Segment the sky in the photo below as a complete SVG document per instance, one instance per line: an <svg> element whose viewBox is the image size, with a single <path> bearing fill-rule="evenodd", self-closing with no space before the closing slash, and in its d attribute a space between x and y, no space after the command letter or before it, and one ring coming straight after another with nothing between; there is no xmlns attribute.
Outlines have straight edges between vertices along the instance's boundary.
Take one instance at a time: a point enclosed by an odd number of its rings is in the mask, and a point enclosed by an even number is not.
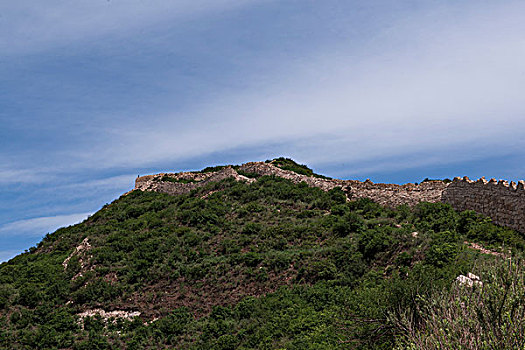
<svg viewBox="0 0 525 350"><path fill-rule="evenodd" d="M323 1L296 0L147 0L49 0L41 5L29 0L0 1L0 263L37 244L46 233L82 220L133 187L137 175L202 169L209 165L236 164L285 156L306 164L319 173L339 178L401 183L458 176L519 180L525 178L524 132L525 112L525 7L524 1L415 0Z"/></svg>

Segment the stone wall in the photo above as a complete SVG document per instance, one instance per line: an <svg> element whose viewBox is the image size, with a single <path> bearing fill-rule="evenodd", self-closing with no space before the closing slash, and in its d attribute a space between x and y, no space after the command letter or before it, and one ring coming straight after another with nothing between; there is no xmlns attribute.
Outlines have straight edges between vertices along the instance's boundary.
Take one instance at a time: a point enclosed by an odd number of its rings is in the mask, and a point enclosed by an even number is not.
<svg viewBox="0 0 525 350"><path fill-rule="evenodd" d="M193 172L169 173L163 173L138 177L135 182L135 189L138 190L159 192L174 195L178 195L187 193L196 188L201 187L210 182L215 182L232 177L239 181L245 181L250 182L254 180L238 174L233 168L228 166L218 171L205 173ZM165 181L161 179L168 177L174 180L182 180L193 181L187 183L179 182Z"/></svg>
<svg viewBox="0 0 525 350"><path fill-rule="evenodd" d="M282 169L270 163L256 162L244 163L239 168L239 170L249 173L255 173L262 176L267 175L272 175L284 178L290 180L295 183L305 182L312 187L318 187L326 191L338 187L344 187L348 181L336 179L327 179L298 174L292 171Z"/></svg>
<svg viewBox="0 0 525 350"><path fill-rule="evenodd" d="M412 206L422 201L439 202L443 191L447 185L440 181L432 181L424 182L418 185L409 183L404 185L373 183L369 180L362 182L353 180L328 179L298 174L292 171L282 169L270 163L256 162L250 162L240 166L235 169L229 166L215 172L203 173L196 172L164 173L140 177L136 179L135 189L160 192L176 195L186 193L211 181L219 181L225 178L232 177L240 181L251 182L255 180L241 175L236 171L261 175L271 175L281 177L296 183L304 182L312 187L317 187L327 191L336 187L341 187L350 199L369 198L383 205L394 207L401 204L406 204ZM188 183L163 181L165 177L177 180L186 180L193 181Z"/></svg>
<svg viewBox="0 0 525 350"><path fill-rule="evenodd" d="M440 202L443 191L448 185L441 181L429 181L423 182L417 185L410 183L402 185L377 183L374 183L369 180L363 182L352 180L348 180L348 184L346 188L347 195L350 199L365 198L369 198L382 205L392 207L404 204L414 206L420 202Z"/></svg>
<svg viewBox="0 0 525 350"><path fill-rule="evenodd" d="M262 175L273 175L289 179L295 183L304 182L313 187L318 187L324 190L329 190L340 186L345 192L350 200L361 198L369 198L383 205L393 207L403 204L413 206L422 201L437 202L441 201L441 195L444 189L447 185L441 181L432 181L424 182L418 185L410 183L402 185L390 184L374 183L369 180L363 182L355 180L326 179L301 175L294 172L281 169L272 164L257 162L243 164L239 169L248 172L256 173Z"/></svg>
<svg viewBox="0 0 525 350"><path fill-rule="evenodd" d="M520 180L517 184L511 181L510 185L507 181L491 179L489 182L483 178L476 181L472 181L467 177L462 178L457 178L443 191L442 198L443 202L451 204L453 208L460 211L467 210L471 210L489 217L497 224L507 226L525 234L525 182Z"/></svg>
<svg viewBox="0 0 525 350"><path fill-rule="evenodd" d="M524 182L514 183L493 180L487 181L483 178L477 181L472 181L467 178L457 178L451 183L447 184L441 181L428 181L417 184L408 183L403 185L374 183L369 180L363 182L354 180L327 179L297 174L292 171L284 170L270 163L256 162L250 162L235 168L229 166L215 172L202 173L198 172L165 173L140 177L136 179L135 189L160 192L174 195L187 193L210 182L232 177L239 181L252 182L257 180L246 177L237 173L253 173L261 175L272 175L285 178L295 183L304 182L310 186L320 188L326 191L340 186L351 201L360 198L369 198L382 205L393 207L403 204L413 206L420 202L443 202L451 204L455 209L460 211L469 209L492 218L495 223L513 228L525 234L525 195ZM165 177L172 178L176 182L164 181Z"/></svg>

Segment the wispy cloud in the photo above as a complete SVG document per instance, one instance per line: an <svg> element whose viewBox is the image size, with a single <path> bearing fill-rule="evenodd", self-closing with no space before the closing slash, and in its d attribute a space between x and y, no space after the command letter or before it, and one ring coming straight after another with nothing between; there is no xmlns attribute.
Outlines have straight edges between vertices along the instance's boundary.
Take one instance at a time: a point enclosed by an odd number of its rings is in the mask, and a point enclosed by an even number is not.
<svg viewBox="0 0 525 350"><path fill-rule="evenodd" d="M27 164L22 163L17 166L15 161L6 161L0 152L0 185L6 185L20 183L30 183L37 184L49 181L56 177L56 173L51 172L47 169L38 168L34 168Z"/></svg>
<svg viewBox="0 0 525 350"><path fill-rule="evenodd" d="M264 86L256 85L206 101L183 113L167 114L153 125L135 121L131 128L120 130L119 143L122 147L106 147L110 152L101 151L96 153L98 164L143 164L199 156L209 152L274 142L287 142L298 145L297 140L318 138L308 158L341 159L355 161L372 157L396 156L415 149L439 151L442 145L474 148L494 144L504 147L513 146L522 138L516 127L525 120L525 98L521 91L525 91L525 47L522 34L525 30L525 5L513 2L483 9L465 8L459 18L446 19L446 13L428 13L429 18L436 17L436 22L408 17L377 37L373 47L356 55L342 45L297 61L283 62L275 72L280 78L267 80L277 83ZM441 156L452 160L454 153ZM386 49L379 51L373 49L382 45ZM188 121L180 127L179 119Z"/></svg>
<svg viewBox="0 0 525 350"><path fill-rule="evenodd" d="M87 218L92 213L75 213L75 214L40 217L16 221L0 226L0 236L36 236L34 237L42 236L49 232L53 232L59 228L75 224L80 222Z"/></svg>
<svg viewBox="0 0 525 350"><path fill-rule="evenodd" d="M231 10L260 1L250 0L184 0L172 1L152 0L148 1L134 0L128 0L124 2L99 0L78 0L74 2L66 2L58 0L47 1L45 6L35 6L34 1L24 0L1 2L0 11L3 15L0 18L0 51L3 55L10 54L25 54L66 44L75 41L84 40L88 41L104 35L128 35L133 31L165 21L184 21L210 13L218 13Z"/></svg>
<svg viewBox="0 0 525 350"><path fill-rule="evenodd" d="M39 176L32 171L28 171L12 169L0 169L0 184L20 183L27 182L31 182L33 183L39 180Z"/></svg>
<svg viewBox="0 0 525 350"><path fill-rule="evenodd" d="M17 250L0 250L0 263L7 261L14 257L21 252Z"/></svg>
<svg viewBox="0 0 525 350"><path fill-rule="evenodd" d="M97 192L97 191L127 187L131 189L134 187L135 174L124 174L126 175L121 175L103 178L101 179L78 182L70 183L57 186L54 190L70 191L71 190L82 192L85 191Z"/></svg>
<svg viewBox="0 0 525 350"><path fill-rule="evenodd" d="M89 127L97 142L80 142L64 152L58 152L54 171L66 173L71 170L143 167L246 147L276 143L285 144L295 157L304 154L307 161L356 161L376 157L395 156L418 149L436 152L445 145L474 149L483 146L514 147L520 143L519 129L511 126L521 124L525 118L525 78L525 46L521 35L525 30L525 4L511 1L480 6L468 2L431 7L423 13L413 13L388 23L358 48L341 39L320 50L305 50L305 57L284 57L268 69L250 72L249 77L238 77L242 82L238 88L223 89L212 95L204 95L178 112L172 112L177 100L145 118L134 117L127 119L118 115ZM81 6L50 5L48 13L35 14L37 23L47 23L56 16L72 19L56 25L69 27L78 38L99 20L104 23L101 30L118 31L109 19L116 11L115 23L128 22L140 13L140 26L147 27L146 22L186 13L212 13L214 8L231 9L261 2L224 0L210 6L210 0L179 2L175 5L159 4L152 6L137 2L120 12L121 3L81 2ZM0 172L0 181L15 181L17 174ZM178 86L179 81L165 80L162 87ZM309 140L316 142L312 147L302 147ZM91 20L83 24L84 12ZM460 155L455 152L445 157L450 158ZM26 11L35 11L26 3Z"/></svg>

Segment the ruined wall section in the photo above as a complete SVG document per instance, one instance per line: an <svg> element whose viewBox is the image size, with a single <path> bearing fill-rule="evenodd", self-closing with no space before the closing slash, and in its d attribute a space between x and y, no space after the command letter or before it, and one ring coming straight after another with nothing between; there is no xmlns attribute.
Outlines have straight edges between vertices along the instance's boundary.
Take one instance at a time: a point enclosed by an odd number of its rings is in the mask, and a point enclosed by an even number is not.
<svg viewBox="0 0 525 350"><path fill-rule="evenodd" d="M483 178L476 181L471 180L467 177L461 178L455 178L453 182L443 191L442 198L443 202L451 204L453 208L459 211L467 210L471 210L489 217L497 224L509 227L521 232L525 233L525 182L520 180L517 184L513 182L509 183L503 180L497 181L494 178L488 181Z"/></svg>
<svg viewBox="0 0 525 350"><path fill-rule="evenodd" d="M240 174L252 174L276 176L284 178L296 183L304 182L312 187L317 187L327 191L336 187L341 187L349 199L369 198L382 205L392 207L404 204L414 206L421 202L443 202L451 204L453 208L459 211L472 210L489 217L497 224L504 225L525 233L525 182L511 183L493 180L487 181L483 178L473 182L467 178L455 178L453 182L448 184L441 181L426 181L419 184L406 184L402 185L374 183L369 180L364 182L353 180L328 179L298 174L292 171L282 169L270 163L256 162L250 162L235 168L229 166L215 172L202 173L198 172L166 173L145 176L137 178L135 189L147 191L153 191L177 195L184 194L213 181L220 181L227 178L231 178L249 183L256 181L256 178L249 178Z"/></svg>
<svg viewBox="0 0 525 350"><path fill-rule="evenodd" d="M275 176L287 179L295 183L303 182L312 187L317 187L327 191L340 186L350 199L369 198L383 205L394 207L401 204L406 204L412 206L422 201L437 202L441 201L441 194L446 186L442 181L432 181L424 182L418 185L408 184L404 185L373 183L369 180L363 182L352 180L328 179L298 174L292 171L282 169L270 163L256 162L250 162L242 165L237 168L227 167L216 172L202 173L195 172L165 173L140 177L136 179L135 189L160 192L174 195L187 193L212 181L219 181L228 177L232 177L239 181L254 182L256 179L246 177L236 172L257 174L261 176ZM189 183L165 181L166 177L176 180L189 180Z"/></svg>
<svg viewBox="0 0 525 350"><path fill-rule="evenodd" d="M345 187L347 182L346 180L332 179L327 179L298 174L292 171L282 169L270 163L253 162L243 164L239 168L239 170L247 173L254 173L263 176L275 176L287 179L295 183L305 182L307 184L312 187L317 187L327 191L336 187Z"/></svg>
<svg viewBox="0 0 525 350"><path fill-rule="evenodd" d="M226 167L218 171L205 173L193 172L169 173L163 173L138 177L135 182L135 190L151 191L170 194L173 195L179 195L188 193L192 190L205 185L210 182L217 182L227 178L233 178L239 181L253 182L254 180L238 174L232 167ZM175 180L173 181L166 181L166 177Z"/></svg>
<svg viewBox="0 0 525 350"><path fill-rule="evenodd" d="M410 183L402 185L377 183L374 183L369 180L362 182L349 180L346 190L348 197L353 200L360 198L369 198L382 205L392 207L405 204L412 207L423 201L435 203L441 201L441 196L443 191L448 185L441 181L426 181L417 185Z"/></svg>

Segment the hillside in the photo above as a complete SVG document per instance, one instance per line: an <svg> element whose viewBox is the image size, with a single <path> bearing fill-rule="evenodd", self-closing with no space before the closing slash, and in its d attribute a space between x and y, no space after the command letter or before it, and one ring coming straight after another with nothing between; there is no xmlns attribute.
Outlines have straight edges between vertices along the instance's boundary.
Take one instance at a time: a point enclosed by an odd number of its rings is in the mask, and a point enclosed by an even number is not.
<svg viewBox="0 0 525 350"><path fill-rule="evenodd" d="M524 330L523 274L517 262L525 247L523 235L508 228L494 225L490 219L469 211L457 212L448 204L423 202L413 206L386 207L366 198L350 198L341 187L321 188L273 175L262 175L237 169L236 176L215 178L176 195L151 191L134 190L104 207L82 223L50 233L35 247L0 266L0 347L7 349L42 348L97 349L363 349L422 348L417 339L428 340L429 347L436 341L433 329L445 315L481 315L478 322L449 322L442 337L451 339L450 348L469 340L475 349L485 338L503 345L519 341L515 332ZM319 181L330 180L291 160L280 158L272 162L275 167ZM479 276L485 287L457 285L456 278L472 272ZM162 174L155 183L193 184L195 178ZM454 302L466 295L476 295L485 309L468 302L458 309ZM208 168L199 173L206 174L222 168ZM468 328L476 331L477 336L466 336Z"/></svg>

